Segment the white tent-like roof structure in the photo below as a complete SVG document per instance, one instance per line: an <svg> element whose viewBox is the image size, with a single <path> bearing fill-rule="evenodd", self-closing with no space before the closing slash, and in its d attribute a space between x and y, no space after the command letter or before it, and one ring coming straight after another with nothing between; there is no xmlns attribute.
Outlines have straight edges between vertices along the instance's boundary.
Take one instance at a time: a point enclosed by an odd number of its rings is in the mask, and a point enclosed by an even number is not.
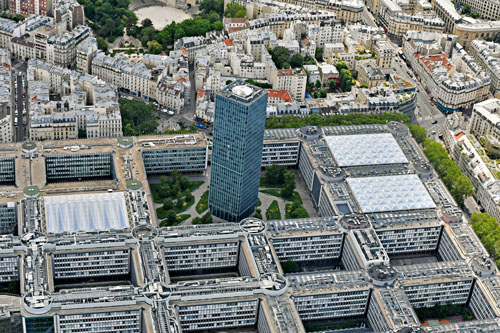
<svg viewBox="0 0 500 333"><path fill-rule="evenodd" d="M129 227L127 212L124 194L119 192L111 193L99 193L70 195L48 196L44 197L45 213L47 229L47 233L73 232L82 230L86 231L118 229L124 229Z"/></svg>
<svg viewBox="0 0 500 333"><path fill-rule="evenodd" d="M436 206L428 192L417 175L412 174L408 175L386 176L376 177L348 178L347 182L353 194L363 213L409 210L435 208Z"/></svg>
<svg viewBox="0 0 500 333"><path fill-rule="evenodd" d="M327 136L326 141L339 167L391 164L409 163L407 159L399 145L390 133L378 133L376 134L342 135L336 136Z"/></svg>

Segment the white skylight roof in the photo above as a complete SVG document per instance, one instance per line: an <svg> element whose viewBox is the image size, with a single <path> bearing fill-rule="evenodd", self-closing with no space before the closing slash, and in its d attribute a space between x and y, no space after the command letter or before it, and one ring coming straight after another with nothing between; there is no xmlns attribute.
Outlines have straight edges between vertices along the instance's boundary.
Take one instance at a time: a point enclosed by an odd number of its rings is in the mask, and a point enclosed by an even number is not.
<svg viewBox="0 0 500 333"><path fill-rule="evenodd" d="M426 189L417 175L412 174L410 175L386 176L376 177L348 178L347 181L363 213L408 210L418 209L435 208L436 206Z"/></svg>
<svg viewBox="0 0 500 333"><path fill-rule="evenodd" d="M88 231L97 230L124 229L129 227L125 199L123 193L117 192L111 193L102 193L71 195L49 196L44 197L47 232L51 233L68 232L73 232L81 230Z"/></svg>
<svg viewBox="0 0 500 333"><path fill-rule="evenodd" d="M380 133L376 134L343 135L335 136L327 136L326 141L338 165L342 167L370 165L391 164L408 163L407 159L400 147L394 138L391 133Z"/></svg>

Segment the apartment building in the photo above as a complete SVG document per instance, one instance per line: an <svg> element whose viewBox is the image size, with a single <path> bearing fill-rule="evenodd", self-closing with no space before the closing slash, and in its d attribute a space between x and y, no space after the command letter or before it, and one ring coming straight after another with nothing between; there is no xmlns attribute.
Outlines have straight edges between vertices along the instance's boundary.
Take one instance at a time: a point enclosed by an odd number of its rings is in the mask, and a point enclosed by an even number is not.
<svg viewBox="0 0 500 333"><path fill-rule="evenodd" d="M490 91L495 97L500 98L500 45L496 43L483 41L484 40L473 40L470 45L469 52L487 73L491 80L490 87Z"/></svg>
<svg viewBox="0 0 500 333"><path fill-rule="evenodd" d="M304 100L305 96L305 92L307 80L307 76L305 72L301 69L279 69L281 70L276 70L271 73L272 75L271 80L274 90L287 90L290 94L291 98L295 100L300 101Z"/></svg>
<svg viewBox="0 0 500 333"><path fill-rule="evenodd" d="M429 93L430 97L434 99L437 106L442 110L449 113L459 110L469 110L474 104L486 99L490 88L490 78L487 74L464 49L460 44L454 42L457 37L452 35L444 36L440 34L411 31L406 34L403 44L403 51L409 62L421 79Z"/></svg>

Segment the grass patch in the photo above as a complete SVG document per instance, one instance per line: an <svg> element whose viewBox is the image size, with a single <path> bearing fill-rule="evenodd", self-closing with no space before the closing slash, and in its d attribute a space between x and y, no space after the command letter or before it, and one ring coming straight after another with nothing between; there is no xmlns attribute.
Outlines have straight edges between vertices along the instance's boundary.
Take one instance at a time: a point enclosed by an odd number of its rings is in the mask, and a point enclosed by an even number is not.
<svg viewBox="0 0 500 333"><path fill-rule="evenodd" d="M194 203L194 201L195 201L194 196L189 199L191 200L185 200L182 207L180 208L174 207L174 211L178 214L185 211L191 207Z"/></svg>
<svg viewBox="0 0 500 333"><path fill-rule="evenodd" d="M195 208L198 214L202 214L204 212L208 209L208 200L209 192L208 190L203 193L203 194L200 198L200 199Z"/></svg>
<svg viewBox="0 0 500 333"><path fill-rule="evenodd" d="M291 219L292 204L286 204L285 207L285 218L287 219Z"/></svg>
<svg viewBox="0 0 500 333"><path fill-rule="evenodd" d="M279 220L281 219L281 215L278 203L275 199L270 205L266 211L266 216L267 220Z"/></svg>
<svg viewBox="0 0 500 333"><path fill-rule="evenodd" d="M302 201L297 191L295 191L293 192L293 196L291 200L283 198L281 194L281 190L269 189L263 189L265 190L260 190L261 193L263 193L277 197L282 198L289 201L298 202L302 205L303 202Z"/></svg>
<svg viewBox="0 0 500 333"><path fill-rule="evenodd" d="M175 223L171 224L169 224L169 223L166 219L161 221L160 223L160 227L172 226L176 226L191 217L191 215L189 214L181 214L176 217L177 221Z"/></svg>
<svg viewBox="0 0 500 333"><path fill-rule="evenodd" d="M257 207L260 207L262 204L261 200L259 198L257 202Z"/></svg>

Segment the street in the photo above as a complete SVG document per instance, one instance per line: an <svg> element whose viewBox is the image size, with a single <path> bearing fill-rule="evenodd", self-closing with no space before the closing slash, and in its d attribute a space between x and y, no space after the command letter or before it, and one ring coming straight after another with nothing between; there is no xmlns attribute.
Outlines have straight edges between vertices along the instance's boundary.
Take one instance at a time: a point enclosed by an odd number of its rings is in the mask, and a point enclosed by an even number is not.
<svg viewBox="0 0 500 333"><path fill-rule="evenodd" d="M434 106L421 83L408 75L408 72L412 72L412 76L415 77L413 72L409 69L405 62L399 56L396 56L393 62L394 73L396 73L405 80L415 85L417 89L417 106L415 110L415 118L417 123L426 129L430 138L436 139L439 134L439 129L441 125L446 119L444 114ZM365 6L362 16L364 23L373 27L378 27L375 19ZM389 39L386 40L394 50L394 54L398 55L399 50L399 46Z"/></svg>

